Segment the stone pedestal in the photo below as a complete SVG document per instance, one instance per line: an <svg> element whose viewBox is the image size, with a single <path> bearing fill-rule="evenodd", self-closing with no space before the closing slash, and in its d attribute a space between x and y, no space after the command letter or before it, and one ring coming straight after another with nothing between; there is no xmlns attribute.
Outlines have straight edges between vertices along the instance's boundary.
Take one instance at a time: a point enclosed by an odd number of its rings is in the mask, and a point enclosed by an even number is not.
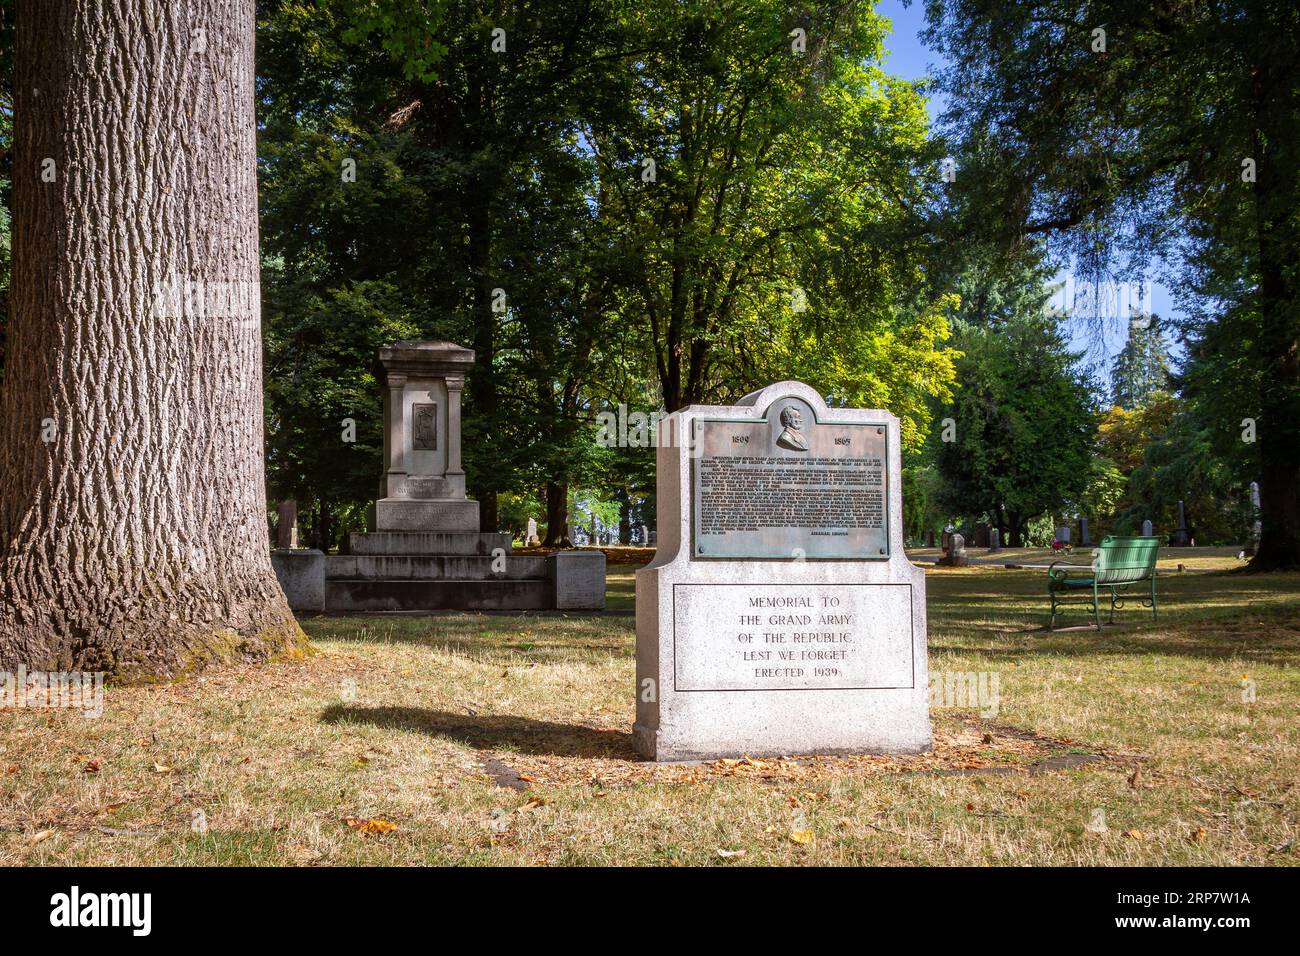
<svg viewBox="0 0 1300 956"><path fill-rule="evenodd" d="M379 350L377 374L384 389L384 469L369 533L351 534L348 555L326 555L313 551L311 561L296 556L305 552L273 551L273 564L293 610L372 611L599 609L604 607L605 558L599 551L559 564L550 557L512 555L510 534L480 531L479 503L466 497L461 455L461 392L475 353L450 342L405 342Z"/></svg>
<svg viewBox="0 0 1300 956"><path fill-rule="evenodd" d="M272 552L272 563L282 589L286 595L290 608L296 611L322 612L326 610L325 593L325 582L327 557L322 551L314 549L277 549Z"/></svg>
<svg viewBox="0 0 1300 956"><path fill-rule="evenodd" d="M384 470L373 515L373 531L471 532L480 530L478 503L467 499L461 457L461 400L465 375L474 363L473 351L445 341L404 341L380 350L375 371L383 390L384 438L383 448Z"/></svg>
<svg viewBox="0 0 1300 956"><path fill-rule="evenodd" d="M903 553L899 421L886 411L829 409L814 389L798 382L783 382L747 396L737 407L692 406L669 416L668 433L682 437L678 445L661 445L657 452L657 550L654 561L636 574L637 669L635 747L647 759L666 760L835 752L919 752L932 746L928 711L925 577Z"/></svg>

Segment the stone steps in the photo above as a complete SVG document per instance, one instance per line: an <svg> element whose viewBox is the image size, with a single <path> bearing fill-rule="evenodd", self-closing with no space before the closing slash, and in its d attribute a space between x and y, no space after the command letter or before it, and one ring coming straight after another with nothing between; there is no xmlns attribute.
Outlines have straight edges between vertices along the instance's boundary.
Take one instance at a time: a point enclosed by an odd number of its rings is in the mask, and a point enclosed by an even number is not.
<svg viewBox="0 0 1300 956"><path fill-rule="evenodd" d="M511 550L511 536L506 533L454 532L388 532L353 533L348 536L352 555L416 555L433 556L472 555L489 556L497 549L503 549L507 555Z"/></svg>
<svg viewBox="0 0 1300 956"><path fill-rule="evenodd" d="M484 580L362 580L326 579L325 584L324 611L380 611L475 610L538 610L554 607L551 582L537 579L515 580L504 579Z"/></svg>
<svg viewBox="0 0 1300 956"><path fill-rule="evenodd" d="M513 556L500 559L485 556L452 554L404 554L362 555L331 555L326 558L326 580L405 580L412 579L482 581L505 580L546 580L549 576L545 556Z"/></svg>

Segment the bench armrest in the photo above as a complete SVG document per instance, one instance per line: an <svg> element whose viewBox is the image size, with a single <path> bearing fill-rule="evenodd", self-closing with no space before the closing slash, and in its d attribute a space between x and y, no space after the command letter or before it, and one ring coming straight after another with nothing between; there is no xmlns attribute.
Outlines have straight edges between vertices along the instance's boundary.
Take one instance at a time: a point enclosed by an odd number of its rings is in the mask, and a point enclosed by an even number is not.
<svg viewBox="0 0 1300 956"><path fill-rule="evenodd" d="M1061 561L1053 561L1047 570L1049 576L1055 580L1064 580L1068 575L1068 570L1079 570L1094 571L1094 565L1080 565L1068 564Z"/></svg>

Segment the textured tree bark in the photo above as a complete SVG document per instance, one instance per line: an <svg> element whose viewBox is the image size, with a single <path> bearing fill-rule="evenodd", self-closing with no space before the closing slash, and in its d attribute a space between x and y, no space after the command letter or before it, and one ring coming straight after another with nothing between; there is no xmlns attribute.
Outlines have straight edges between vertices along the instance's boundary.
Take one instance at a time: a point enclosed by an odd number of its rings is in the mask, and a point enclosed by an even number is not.
<svg viewBox="0 0 1300 956"><path fill-rule="evenodd" d="M1257 169L1254 195L1259 269L1258 299L1261 323L1253 342L1256 363L1267 371L1259 412L1261 537L1249 567L1253 571L1300 570L1300 284L1294 264L1297 238L1295 210L1300 197L1295 170L1300 153L1291 123L1300 100L1295 88L1294 64L1261 60L1255 74L1255 116L1257 130L1254 153Z"/></svg>
<svg viewBox="0 0 1300 956"><path fill-rule="evenodd" d="M0 414L0 667L105 670L125 678L170 676L232 653L256 659L298 647L302 638L270 566L265 516L254 102L254 0L20 0L17 11L12 305Z"/></svg>

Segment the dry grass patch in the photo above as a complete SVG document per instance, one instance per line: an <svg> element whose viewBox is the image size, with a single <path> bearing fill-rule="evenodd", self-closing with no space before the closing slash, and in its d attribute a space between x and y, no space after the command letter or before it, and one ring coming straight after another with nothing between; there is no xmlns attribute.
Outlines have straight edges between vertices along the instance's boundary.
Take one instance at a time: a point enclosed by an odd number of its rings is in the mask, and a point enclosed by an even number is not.
<svg viewBox="0 0 1300 956"><path fill-rule="evenodd" d="M0 862L39 864L802 864L1295 864L1300 803L1294 782L1300 777L1300 578L1209 574L1161 577L1161 621L1130 611L1123 629L1048 634L1041 572L984 569L930 572L931 670L1000 674L1000 710L994 718L956 707L935 710L935 751L914 757L818 757L657 766L636 761L631 753L633 620L626 616L447 615L308 619L304 624L321 652L306 660L221 668L174 686L109 688L102 718L26 710L0 712Z"/></svg>

